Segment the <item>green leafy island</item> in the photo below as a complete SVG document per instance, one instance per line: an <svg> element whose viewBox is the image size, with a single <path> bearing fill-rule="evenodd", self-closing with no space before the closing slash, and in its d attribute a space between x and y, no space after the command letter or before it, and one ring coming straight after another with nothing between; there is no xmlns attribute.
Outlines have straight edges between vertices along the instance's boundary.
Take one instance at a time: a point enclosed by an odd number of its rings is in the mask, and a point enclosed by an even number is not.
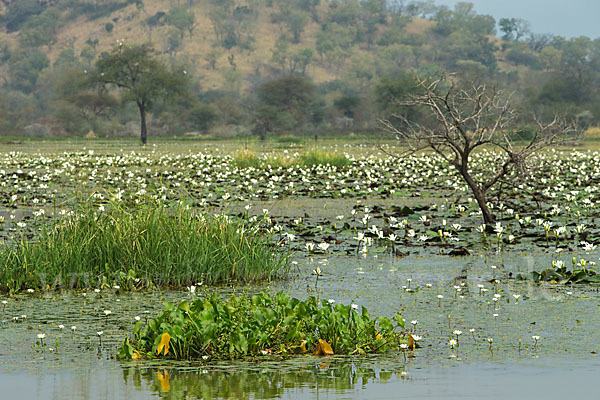
<svg viewBox="0 0 600 400"><path fill-rule="evenodd" d="M167 302L164 306L164 311L146 323L142 320L136 323L132 337L125 340L118 353L120 360L166 358L184 360L199 359L203 360L232 359L263 356L274 354L283 356L312 352L316 355L377 353L399 348L407 350L415 347L415 340L404 328L404 322L399 311L391 320L385 317L371 318L366 308L355 305L343 305L332 300L322 301L311 295L304 302L278 291L275 295L260 293L249 298L245 296L232 296L226 301L214 293L206 298L182 302L178 305Z"/></svg>
<svg viewBox="0 0 600 400"><path fill-rule="evenodd" d="M600 284L600 275L594 270L586 267L588 261L582 258L579 262L574 256L572 262L573 266L570 271L562 261L554 261L552 267L541 271L533 271L527 274L519 274L516 279L527 280L532 280L536 282L545 282L565 284L579 284L583 283L592 284Z"/></svg>
<svg viewBox="0 0 600 400"><path fill-rule="evenodd" d="M180 204L168 207L150 202L128 210L113 201L107 208L95 209L88 205L79 211L67 214L52 225L43 229L34 241L22 240L14 245L5 244L0 249L0 287L2 291L14 292L26 289L70 289L117 286L130 290L148 287L181 287L199 282L214 284L234 280L243 282L267 280L289 269L289 251L274 252L272 241L259 227L228 216L208 216L197 213Z"/></svg>

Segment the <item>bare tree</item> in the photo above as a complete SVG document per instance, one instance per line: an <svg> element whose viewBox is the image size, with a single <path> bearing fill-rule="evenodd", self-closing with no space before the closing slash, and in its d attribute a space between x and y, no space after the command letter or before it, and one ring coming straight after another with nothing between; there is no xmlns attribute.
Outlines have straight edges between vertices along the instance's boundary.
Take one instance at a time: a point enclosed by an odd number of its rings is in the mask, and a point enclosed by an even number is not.
<svg viewBox="0 0 600 400"><path fill-rule="evenodd" d="M401 115L394 115L394 124L388 120L381 121L386 131L392 133L408 147L404 155L428 149L435 152L455 168L471 190L482 212L484 221L488 226L496 221L488 207L486 195L489 189L512 173L522 177L528 168L528 159L542 148L561 143L573 132L563 119L556 117L550 123L544 123L534 118L536 126L533 136L525 141L514 139L515 111L511 107L511 97L495 87L471 83L468 89L459 87L451 75L444 75L439 78L417 79L418 94L414 94L405 99L398 100L396 105L421 108L431 116L424 124L412 121ZM496 156L485 171L473 171L470 163L473 153L484 147L495 152Z"/></svg>

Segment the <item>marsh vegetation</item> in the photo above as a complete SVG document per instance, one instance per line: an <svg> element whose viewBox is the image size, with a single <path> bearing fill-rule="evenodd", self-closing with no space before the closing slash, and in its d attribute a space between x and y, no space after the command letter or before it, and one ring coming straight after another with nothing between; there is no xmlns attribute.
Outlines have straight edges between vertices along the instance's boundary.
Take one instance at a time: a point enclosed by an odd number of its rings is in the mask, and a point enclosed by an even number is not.
<svg viewBox="0 0 600 400"><path fill-rule="evenodd" d="M370 361L362 353L383 352L375 362L384 368L368 372L403 380L413 366L452 362L509 361L521 358L562 357L569 336L578 335L588 339L568 346L569 353L586 360L598 351L597 316L593 311L597 295L597 243L598 194L594 183L600 176L597 152L549 150L534 156L539 169L519 186L494 185L488 200L497 220L491 230L483 225L480 210L460 176L439 156L425 152L400 159L383 155L374 146L333 144L312 153L343 156L347 165L334 165L325 158L313 164L299 162L308 149L289 147L262 152L251 148L258 160L281 159L282 163L237 164L238 150L226 151L220 142L196 152L145 150L116 154L101 148L65 153L12 152L3 154L0 164L4 185L1 216L2 254L15 262L3 270L2 336L18 350L9 357L18 361L22 354L36 354L51 364L71 355L107 360L112 357L133 358L154 373L147 384L159 391L190 388L182 364L170 364L172 358L188 359L219 375L219 359L241 359L241 365L227 367L249 371L246 362L279 363L283 369L310 361L321 339L332 347L332 372L349 362L335 357L347 353L358 367ZM472 155L473 174L478 174L495 155L485 149ZM94 271L71 292L67 283L87 269ZM409 348L411 336L423 346L418 349ZM40 281L42 274L62 277ZM249 381L246 391L260 390ZM390 143L383 145L391 151L399 150Z"/></svg>

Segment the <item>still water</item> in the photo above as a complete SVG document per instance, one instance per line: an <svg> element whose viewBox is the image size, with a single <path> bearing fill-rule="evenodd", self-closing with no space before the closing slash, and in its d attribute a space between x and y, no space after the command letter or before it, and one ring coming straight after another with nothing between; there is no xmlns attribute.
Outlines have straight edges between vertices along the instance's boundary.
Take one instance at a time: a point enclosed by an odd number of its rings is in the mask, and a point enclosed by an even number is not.
<svg viewBox="0 0 600 400"><path fill-rule="evenodd" d="M535 285L510 279L506 276L548 264L548 255L514 254L507 256L481 257L413 256L397 259L384 256L301 258L292 279L263 287L201 288L199 293L171 292L119 294L113 289L72 293L37 293L9 298L1 310L0 341L0 399L64 399L229 398L382 399L413 398L473 399L540 398L548 399L596 398L597 381L600 375L600 296L596 288L577 286ZM220 290L223 294L283 290L298 297L318 294L321 298L367 306L372 315L391 315L402 309L409 328L423 337L420 350L405 355L399 352L378 356L321 358L304 355L281 361L272 357L254 361L212 364L157 362L121 363L114 359L117 347L132 329L136 316L146 319L156 312L164 301L179 301L203 295L203 291ZM317 265L325 273L316 286L311 272ZM451 347L449 341L456 338L455 330L460 330L459 346ZM494 277L501 278L498 284L489 283ZM37 336L44 333L43 346Z"/></svg>

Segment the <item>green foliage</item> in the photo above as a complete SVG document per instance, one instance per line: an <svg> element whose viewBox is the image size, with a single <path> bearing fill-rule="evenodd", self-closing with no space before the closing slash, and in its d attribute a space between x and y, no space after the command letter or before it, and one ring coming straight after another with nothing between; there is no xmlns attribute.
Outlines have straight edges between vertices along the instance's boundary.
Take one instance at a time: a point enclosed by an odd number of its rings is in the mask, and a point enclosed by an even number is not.
<svg viewBox="0 0 600 400"><path fill-rule="evenodd" d="M239 150L233 157L232 164L239 168L260 168L262 164L261 160L254 152L246 150Z"/></svg>
<svg viewBox="0 0 600 400"><path fill-rule="evenodd" d="M535 135L537 131L537 127L533 125L524 125L519 127L518 127L512 132L511 132L509 136L511 140L513 140L517 142L521 141L527 143L531 141Z"/></svg>
<svg viewBox="0 0 600 400"><path fill-rule="evenodd" d="M13 1L9 2L6 13L4 16L5 27L9 33L16 31L21 28L21 27L30 16L37 15L43 12L46 8L43 2L36 0L21 0L17 1Z"/></svg>
<svg viewBox="0 0 600 400"><path fill-rule="evenodd" d="M214 1L208 14L213 26L216 37L221 46L227 49L237 46L242 48L249 49L254 41L253 33L253 23L256 17L256 12L254 9L241 5L234 8L235 3L231 1Z"/></svg>
<svg viewBox="0 0 600 400"><path fill-rule="evenodd" d="M408 119L418 121L421 117L421 112L417 107L405 106L397 106L397 101L408 98L412 95L416 95L421 93L416 84L414 75L407 73L399 73L392 76L382 78L376 86L375 91L376 103L383 118L392 122L401 123L394 115L400 115Z"/></svg>
<svg viewBox="0 0 600 400"><path fill-rule="evenodd" d="M346 167L351 165L351 162L345 155L332 152L328 152L316 150L314 150L301 154L298 158L298 162L302 165L306 166L329 165L336 167Z"/></svg>
<svg viewBox="0 0 600 400"><path fill-rule="evenodd" d="M528 22L522 19L518 18L501 18L499 22L500 29L503 33L502 39L510 41L518 41L529 33L529 26Z"/></svg>
<svg viewBox="0 0 600 400"><path fill-rule="evenodd" d="M360 104L360 97L355 95L344 95L334 100L334 106L338 109L343 112L344 116L350 118L354 118L354 114Z"/></svg>
<svg viewBox="0 0 600 400"><path fill-rule="evenodd" d="M595 270L585 267L585 261L583 261L583 265L579 263L576 263L574 258L572 271L565 266L567 265L554 266L542 271L533 271L525 275L521 274L517 275L517 279L526 280L532 280L535 282L547 282L563 284L600 284L600 275Z"/></svg>
<svg viewBox="0 0 600 400"><path fill-rule="evenodd" d="M5 244L0 248L0 290L14 292L29 288L46 289L47 285L72 288L82 288L117 284L126 290L145 286L180 287L201 282L212 284L232 281L261 281L268 280L286 271L288 267L288 256L287 252L275 253L269 236L258 227L243 220L233 220L225 216L218 217L199 215L183 205L168 208L160 204L148 204L129 211L117 202L112 202L103 213L87 205L74 215L65 217L52 226L43 230L34 241Z"/></svg>
<svg viewBox="0 0 600 400"><path fill-rule="evenodd" d="M109 16L113 13L130 5L135 4L139 7L142 3L143 0L104 0L100 1L96 0L92 2L88 1L72 0L59 5L70 12L73 18L74 18L84 13L90 20L98 19L104 17Z"/></svg>
<svg viewBox="0 0 600 400"><path fill-rule="evenodd" d="M30 93L34 91L36 87L38 76L42 70L50 65L50 62L45 53L38 49L33 49L29 50L25 50L13 55L9 61L9 70L10 86L25 93Z"/></svg>
<svg viewBox="0 0 600 400"><path fill-rule="evenodd" d="M476 61L485 66L491 71L495 70L496 66L496 59L495 55L496 47L486 36L481 36L467 30L458 30L449 35L445 40L445 44L444 48L447 64L451 69L455 69L457 61L462 60Z"/></svg>
<svg viewBox="0 0 600 400"><path fill-rule="evenodd" d="M322 93L328 102L324 107L320 98L310 102L306 112L297 113L264 103L254 104L255 89L267 80L289 74L308 76L320 81L343 80L355 89L363 107L355 122L360 129L372 130L380 116L373 114L372 85L384 77L402 74L417 74L424 77L444 72L454 73L463 80L472 78L479 82L509 87L527 100L523 107L546 117L556 112L565 112L573 117L585 110L591 110L596 124L600 115L598 58L600 42L583 37L567 39L547 34L530 33L527 22L517 18L501 18L498 29L504 40L501 44L502 53L495 47L495 22L492 17L478 14L470 2L460 2L452 9L436 6L434 0L407 1L355 0L322 2L318 0L226 1L171 1L164 11L151 10L112 13L134 3L143 8L142 0L66 0L62 1L15 0L7 2L0 20L9 34L0 42L0 64L14 65L5 69L5 85L11 89L34 94L39 100L40 118L54 117L56 109L47 91L52 85L36 81L43 67L21 64L25 51L37 47L49 52L60 36L60 49L53 51L52 60L60 52L73 47L59 31L72 29L76 17L104 18L100 24L89 24L105 29L104 39L114 37L116 24L141 22L151 37L153 29L168 24L156 38L157 53L149 53L152 58L163 58L165 65L174 64L176 57L185 59L193 76L202 77L201 68L212 79L222 82L220 89L232 92L236 98L233 104L213 103L223 124L236 124L264 135L269 132L298 132L316 126L327 117L340 115L331 103L340 93ZM54 66L54 70L73 65L92 71L100 39L89 32L78 32L86 46L77 46L79 61L66 52ZM184 46L184 36L192 36L198 23L195 15L206 12L213 30L197 40L212 42L214 49L199 55L197 45ZM172 108L165 105L174 98L159 96L154 103L160 106L162 132L178 134L191 125L173 116L167 118L166 109L184 111L194 106ZM282 36L270 50L266 48L265 34ZM497 54L502 54L502 60L523 68L497 68ZM121 123L133 117L132 112L122 114ZM58 73L45 71L42 78L58 76ZM134 99L127 89L123 100ZM140 115L153 110L143 105ZM264 56L272 51L271 64ZM68 122L70 110L61 120ZM260 56L251 56L256 48ZM222 52L236 47L237 51ZM224 60L230 55L230 65ZM198 64L197 58L207 60ZM334 120L328 126L338 125Z"/></svg>
<svg viewBox="0 0 600 400"><path fill-rule="evenodd" d="M524 65L532 68L533 69L539 69L541 66L537 54L526 48L514 47L509 50L506 55L506 59L516 65Z"/></svg>
<svg viewBox="0 0 600 400"><path fill-rule="evenodd" d="M260 87L257 92L259 103L255 116L255 124L256 132L263 136L268 132L288 131L301 129L311 117L309 113L309 106L315 99L315 86L305 78L295 75L290 75L267 82Z"/></svg>
<svg viewBox="0 0 600 400"><path fill-rule="evenodd" d="M0 136L8 136L12 135L17 136L22 132L22 128L30 123L32 116L36 115L37 111L36 100L30 95L26 95L19 91L10 91L5 88L0 88Z"/></svg>
<svg viewBox="0 0 600 400"><path fill-rule="evenodd" d="M57 42L57 31L60 14L59 10L56 8L49 8L41 14L29 17L20 32L20 42L22 46L29 47L37 47L45 45L49 47Z"/></svg>
<svg viewBox="0 0 600 400"><path fill-rule="evenodd" d="M179 33L181 39L183 39L184 34L187 30L191 37L196 25L195 24L195 16L194 12L187 7L183 6L179 6L171 9L166 15L165 19L166 23L176 28Z"/></svg>
<svg viewBox="0 0 600 400"><path fill-rule="evenodd" d="M219 115L214 106L202 103L198 103L185 112L186 116L185 119L189 129L202 132L206 132L217 123L219 119Z"/></svg>
<svg viewBox="0 0 600 400"><path fill-rule="evenodd" d="M307 66L312 62L313 56L313 51L309 48L303 48L292 50L290 50L290 44L285 36L281 36L275 43L275 49L272 50L272 61L279 65L282 70L290 74L299 73L304 76L305 74Z"/></svg>
<svg viewBox="0 0 600 400"><path fill-rule="evenodd" d="M334 22L326 25L322 31L317 34L316 39L316 50L320 57L326 59L331 65L340 66L349 55L347 50L354 44L355 36L355 29L351 26L344 26Z"/></svg>
<svg viewBox="0 0 600 400"><path fill-rule="evenodd" d="M460 2L455 5L454 10L440 9L435 15L433 19L436 23L432 28L432 31L441 36L447 36L456 31L467 31L473 34L481 36L488 35L494 35L496 22L493 17L486 15L479 15L475 12L473 3L465 2Z"/></svg>
<svg viewBox="0 0 600 400"><path fill-rule="evenodd" d="M381 46L386 46L397 43L404 43L407 35L405 34L404 29L408 22L410 21L408 17L404 16L395 16L392 22L388 28L384 30L377 44Z"/></svg>
<svg viewBox="0 0 600 400"><path fill-rule="evenodd" d="M142 143L146 143L146 127L145 114L158 100L172 98L179 95L183 96L187 94L189 84L186 71L182 69L171 69L152 55L153 49L147 45L128 45L121 43L113 49L111 53L100 58L96 64L96 73L91 76L90 80L91 84L99 84L118 87L124 91L124 101L134 101L139 109L141 122L141 137Z"/></svg>
<svg viewBox="0 0 600 400"><path fill-rule="evenodd" d="M285 355L306 353L315 350L321 339L329 344L335 354L355 354L378 353L397 348L408 341L400 314L396 314L392 321L385 317L371 318L366 308L354 309L350 306L321 301L312 296L303 301L279 292L274 295L261 293L248 298L244 296L231 296L227 301L214 294L206 298L178 304L165 303L163 312L146 323L140 321L135 325L132 338L126 338L117 355L122 360L142 358L169 358L181 360L203 359L215 360L254 357L269 354Z"/></svg>
<svg viewBox="0 0 600 400"><path fill-rule="evenodd" d="M264 155L259 157L256 153L248 150L239 150L233 157L232 164L238 168L244 169L247 168L262 169L284 167L290 167L295 161L291 159L272 155ZM279 137L274 137L273 140L280 143L298 143L299 137L281 136Z"/></svg>
<svg viewBox="0 0 600 400"><path fill-rule="evenodd" d="M284 22L287 28L293 36L293 43L300 43L300 37L304 30L309 20L308 14L300 11L290 11L285 17Z"/></svg>

